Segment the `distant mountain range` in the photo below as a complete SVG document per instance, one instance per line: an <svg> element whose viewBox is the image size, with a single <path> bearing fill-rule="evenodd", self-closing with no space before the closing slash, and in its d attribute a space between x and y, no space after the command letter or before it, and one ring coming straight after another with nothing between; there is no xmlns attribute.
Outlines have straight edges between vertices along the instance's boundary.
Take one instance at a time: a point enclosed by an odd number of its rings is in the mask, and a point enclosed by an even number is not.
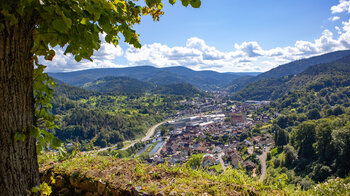
<svg viewBox="0 0 350 196"><path fill-rule="evenodd" d="M162 86L172 84L184 83L188 83L200 89L205 90L215 90L228 85L234 80L241 77L250 75L254 76L260 73L256 72L248 73L250 72L230 73L221 73L213 71L195 71L188 68L179 66L175 67L158 68L150 66L136 66L138 67L116 68L92 69L79 71L59 73L49 73L49 75L56 79L60 80L66 83L76 86L83 86L88 83L107 76L122 77L126 77L139 80L139 81L151 83L155 85Z"/></svg>
<svg viewBox="0 0 350 196"><path fill-rule="evenodd" d="M327 63L335 61L344 57L350 54L350 50L342 50L344 51L339 51L328 53L321 55L295 61L285 64L281 65L266 72L260 74L256 76L252 76L252 75L235 79L228 88L230 92L234 92L238 90L243 88L253 82L260 80L268 85L263 79L275 78L276 80L280 80L280 77L298 74L302 72L311 66L323 63Z"/></svg>
<svg viewBox="0 0 350 196"><path fill-rule="evenodd" d="M344 57L336 60L332 62L323 63L307 67L304 71L298 74L294 75L284 76L277 78L262 79L251 83L247 86L234 95L235 99L244 100L250 99L259 100L273 100L281 97L287 93L291 91L302 89L309 90L319 91L324 88L334 88L345 87L350 86L350 54Z"/></svg>
<svg viewBox="0 0 350 196"><path fill-rule="evenodd" d="M150 66L142 66L122 68L115 68L93 69L79 71L59 73L49 73L49 75L68 84L84 88L85 89L97 92L141 93L148 92L162 92L166 94L171 91L176 94L180 92L171 90L170 87L180 90L180 86L185 91L192 89L194 93L198 93L198 89L205 90L220 90L225 89L230 92L235 93L242 89L235 97L259 99L274 99L280 97L290 85L291 81L294 76L303 72L310 67L315 65L334 62L347 56L350 55L350 50L345 50L325 54L284 64L264 73L254 72L233 72L221 73L213 71L195 71L188 68L179 66L175 67L158 68ZM195 88L188 86L192 84ZM287 86L281 86L282 84Z"/></svg>

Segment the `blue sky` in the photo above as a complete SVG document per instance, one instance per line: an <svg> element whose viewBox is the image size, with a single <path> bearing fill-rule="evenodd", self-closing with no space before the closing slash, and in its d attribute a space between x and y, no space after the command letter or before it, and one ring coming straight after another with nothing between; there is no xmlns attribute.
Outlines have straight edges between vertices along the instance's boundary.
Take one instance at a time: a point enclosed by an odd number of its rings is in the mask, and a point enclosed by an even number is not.
<svg viewBox="0 0 350 196"><path fill-rule="evenodd" d="M205 40L208 45L212 45L221 50L228 51L233 49L233 44L253 40L259 42L262 47L270 48L280 46L288 46L295 43L296 40L311 40L322 34L322 26L327 26L332 25L328 18L331 17L330 6L337 4L337 0L300 0L298 1L276 0L204 0L200 9L186 8L179 3L172 6L166 3L165 6L165 14L158 23L153 22L150 17L144 17L142 23L135 28L141 35L142 42L146 44L151 44L155 42L159 42L171 46L176 46L185 44L186 40L191 37L197 37Z"/></svg>
<svg viewBox="0 0 350 196"><path fill-rule="evenodd" d="M283 63L324 53L344 49L350 49L350 0L202 0L202 8L183 7L179 1L173 6L164 1L164 13L159 22L155 22L149 17L143 17L140 25L135 26L143 46L141 51L123 43L115 49L104 42L100 50L94 55L95 59L93 63L85 61L77 64L71 56L64 56L60 53L61 49L57 48L57 54L53 62L48 62L48 71L69 71L89 68L112 67L120 67L146 65L153 65L158 67L177 66L181 65L197 70L213 70L223 72L254 71L266 71Z"/></svg>

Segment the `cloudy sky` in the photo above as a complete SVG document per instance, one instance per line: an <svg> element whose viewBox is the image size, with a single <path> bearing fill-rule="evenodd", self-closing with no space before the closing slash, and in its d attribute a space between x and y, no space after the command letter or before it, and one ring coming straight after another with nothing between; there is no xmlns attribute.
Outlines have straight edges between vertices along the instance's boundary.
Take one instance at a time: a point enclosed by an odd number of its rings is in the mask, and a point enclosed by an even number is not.
<svg viewBox="0 0 350 196"><path fill-rule="evenodd" d="M259 72L265 71L284 63L303 58L338 50L350 49L350 0L219 0L202 0L202 5L200 9L184 8L179 2L173 6L169 5L165 0L165 15L161 17L160 22L153 22L150 17L143 17L140 25L135 27L140 36L140 40L143 46L140 50L123 43L116 47L103 42L101 48L92 56L93 62L87 61L75 62L71 55L63 56L63 49L56 48L56 56L52 62L41 62L48 65L47 72L61 72L95 68L120 67L151 65L158 67L183 66L196 70L212 70L222 72L246 72L250 71Z"/></svg>

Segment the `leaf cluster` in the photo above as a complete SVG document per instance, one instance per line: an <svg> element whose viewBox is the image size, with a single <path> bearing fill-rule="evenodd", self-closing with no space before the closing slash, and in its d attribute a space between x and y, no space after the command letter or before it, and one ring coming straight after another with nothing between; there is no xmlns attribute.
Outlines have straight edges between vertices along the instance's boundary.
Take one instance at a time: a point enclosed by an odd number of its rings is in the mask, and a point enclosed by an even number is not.
<svg viewBox="0 0 350 196"><path fill-rule="evenodd" d="M32 32L34 40L33 53L39 56L43 56L48 60L52 60L55 55L54 47L59 46L65 48L64 54L71 53L78 62L85 58L91 60L94 51L100 49L101 39L105 39L106 42L114 44L115 46L119 44L122 34L125 42L132 45L137 48L141 47L139 40L139 36L133 28L135 24L141 23L141 16L145 15L149 15L155 20L159 20L160 16L164 14L163 10L163 4L161 0L145 0L145 5L135 0L68 0L20 0L16 1L1 1L0 18L0 31L17 24L25 17L30 18L33 23ZM201 4L200 0L181 0L184 6L191 4L192 7L198 8ZM175 0L170 0L171 5L175 3Z"/></svg>

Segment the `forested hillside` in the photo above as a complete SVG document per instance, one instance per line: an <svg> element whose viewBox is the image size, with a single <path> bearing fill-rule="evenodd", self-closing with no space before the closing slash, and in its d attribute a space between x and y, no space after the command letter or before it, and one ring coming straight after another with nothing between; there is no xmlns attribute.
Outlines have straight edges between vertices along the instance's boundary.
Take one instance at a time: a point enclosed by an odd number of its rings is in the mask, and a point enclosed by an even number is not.
<svg viewBox="0 0 350 196"><path fill-rule="evenodd" d="M339 51L328 53L322 55L290 62L286 64L281 65L268 71L260 74L254 77L250 76L251 77L243 77L235 79L229 86L229 91L234 92L247 86L250 88L252 88L248 86L253 86L257 85L261 88L266 86L256 83L262 80L266 83L266 80L273 79L267 83L272 84L274 86L278 85L278 81L274 80L286 76L295 75L305 71L308 67L320 64L329 63L336 61L340 59L349 55L350 54L350 50L345 50L343 51ZM248 85L252 83L252 85Z"/></svg>
<svg viewBox="0 0 350 196"><path fill-rule="evenodd" d="M322 55L300 60L295 61L285 64L279 66L261 74L256 77L255 77L253 81L257 81L261 79L278 78L282 76L293 75L298 74L302 72L311 66L325 63L329 63L335 61L344 57L350 55L350 50L347 50L343 51L339 51L328 53Z"/></svg>
<svg viewBox="0 0 350 196"><path fill-rule="evenodd" d="M156 94L173 95L180 95L192 97L197 96L201 96L206 94L204 92L199 90L190 84L188 83L181 83L177 84L171 84L157 87L151 91Z"/></svg>
<svg viewBox="0 0 350 196"><path fill-rule="evenodd" d="M63 73L49 73L52 77L56 79L61 80L66 83L77 86L82 86L85 84L107 76L122 77L127 77L145 82L149 82L160 86L178 83L188 83L195 86L197 88L204 90L214 90L226 86L235 79L240 78L238 77L249 75L249 73L238 73L234 74L230 73L220 73L212 71L195 71L181 66L175 67L158 68L150 66L137 66L139 67L118 68L114 68L94 69L79 71ZM254 75L257 73L251 73Z"/></svg>
<svg viewBox="0 0 350 196"><path fill-rule="evenodd" d="M275 134L275 142L278 147L270 153L268 164L268 175L267 182L273 182L276 177L282 174L286 175L290 184L297 184L307 189L316 183L322 182L330 178L337 177L345 177L349 175L350 161L350 106L349 100L350 92L348 88L330 89L324 89L320 92L303 90L285 96L275 102L276 104L272 106L272 110L280 114L269 129L270 132Z"/></svg>
<svg viewBox="0 0 350 196"><path fill-rule="evenodd" d="M151 83L139 81L139 80L126 77L118 77L106 76L108 77L101 78L97 80L92 82L86 83L82 86L82 88L93 91L107 93L107 92L111 93L130 94L142 94L148 92L150 92L154 87L155 89L155 85Z"/></svg>
<svg viewBox="0 0 350 196"><path fill-rule="evenodd" d="M157 85L153 83L139 81L139 80L126 77L116 77L108 76L103 78L102 78L95 81L84 84L82 88L96 92L108 93L129 94L143 94L148 93L168 95L180 95L192 97L196 95L204 95L205 93L199 90L192 85L188 83L173 83L165 85Z"/></svg>
<svg viewBox="0 0 350 196"><path fill-rule="evenodd" d="M166 95L157 95L153 94L147 95L132 95L110 94L97 93L60 83L58 83L52 100L53 112L57 118L57 125L61 128L55 130L55 135L65 142L71 142L78 141L83 144L83 150L91 142L98 146L105 146L109 144L114 144L143 135L148 128L170 116L177 110L186 109L187 105L180 104L179 101L190 98L182 96Z"/></svg>
<svg viewBox="0 0 350 196"><path fill-rule="evenodd" d="M318 91L323 88L330 87L345 87L350 85L350 56L346 56L336 61L330 63L326 63L313 66L311 66L301 73L294 76L293 75L277 78L265 79L254 82L250 84L245 88L240 91L234 95L235 98L241 100L253 99L258 100L273 100L283 96L287 92L300 89L305 88L309 90L314 90Z"/></svg>
<svg viewBox="0 0 350 196"><path fill-rule="evenodd" d="M277 147L268 156L267 184L273 182L278 176L285 175L288 183L299 185L303 188L307 189L318 183L334 177L345 177L349 175L350 171L350 150L350 73L349 56L335 62L310 67L302 73L292 78L285 83L289 90L280 98L272 102L272 104L259 111L268 111L277 117L272 124L267 130L275 135L275 142Z"/></svg>
<svg viewBox="0 0 350 196"><path fill-rule="evenodd" d="M56 97L60 96L69 98L70 99L74 100L82 98L87 98L91 96L97 95L101 94L100 93L87 90L74 86L67 84L59 80L55 80L56 86L55 85L53 96Z"/></svg>

